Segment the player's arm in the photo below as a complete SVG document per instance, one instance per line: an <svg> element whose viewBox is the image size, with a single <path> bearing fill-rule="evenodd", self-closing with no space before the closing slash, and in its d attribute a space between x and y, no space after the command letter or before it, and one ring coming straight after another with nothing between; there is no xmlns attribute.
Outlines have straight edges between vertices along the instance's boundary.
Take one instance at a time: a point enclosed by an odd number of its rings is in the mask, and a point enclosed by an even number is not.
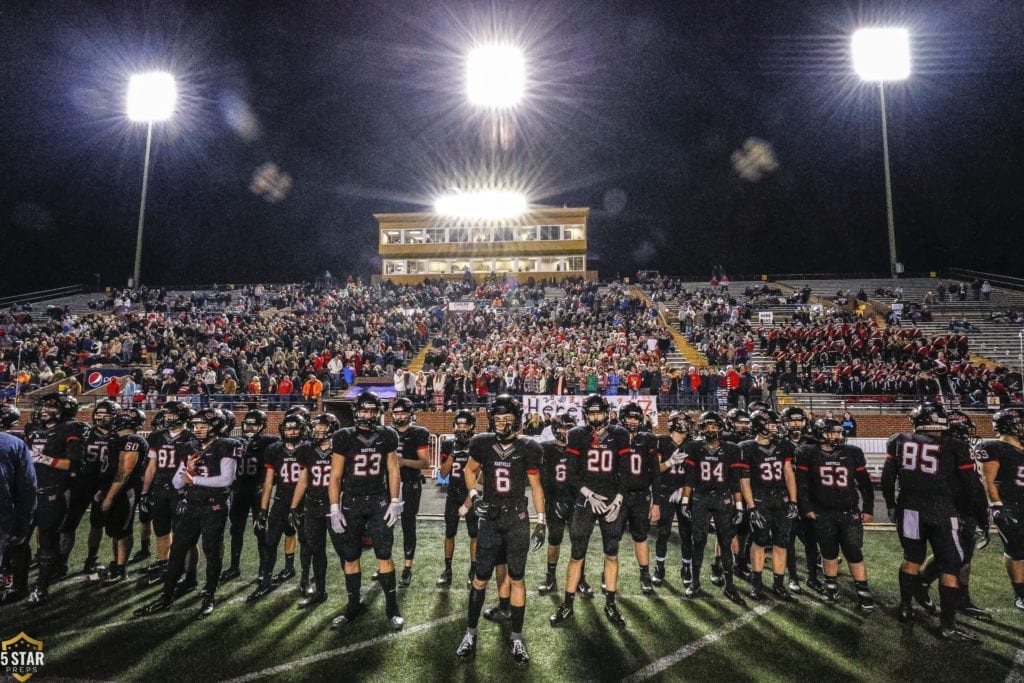
<svg viewBox="0 0 1024 683"><path fill-rule="evenodd" d="M439 471L442 478L448 477L452 469L453 453L446 452L444 445L440 456L441 460L439 468Z"/></svg>
<svg viewBox="0 0 1024 683"><path fill-rule="evenodd" d="M528 480L531 490L534 507L538 515L537 522L543 524L545 519L545 500L543 488L538 470L532 470L528 472Z"/></svg>
<svg viewBox="0 0 1024 683"><path fill-rule="evenodd" d="M697 480L697 458L690 452L684 462L684 476L683 499L688 500L692 492Z"/></svg>
<svg viewBox="0 0 1024 683"><path fill-rule="evenodd" d="M273 490L274 478L275 471L273 465L269 464L265 464L265 475L264 484L262 489L260 506L261 510L268 510L270 506L270 502Z"/></svg>
<svg viewBox="0 0 1024 683"><path fill-rule="evenodd" d="M467 498L464 503L463 507L467 508L471 507L473 499L480 493L476 490L477 478L481 465L471 454L463 472L464 479L468 493Z"/></svg>
<svg viewBox="0 0 1024 683"><path fill-rule="evenodd" d="M220 462L219 474L215 476L205 476L191 475L191 483L202 486L213 488L225 488L230 486L234 481L237 464L237 459L232 455L223 455L219 458Z"/></svg>
<svg viewBox="0 0 1024 683"><path fill-rule="evenodd" d="M896 506L896 487L898 471L898 461L896 450L900 441L898 436L892 436L887 443L887 453L885 462L883 466L881 481L882 492L888 509L894 509Z"/></svg>
<svg viewBox="0 0 1024 683"><path fill-rule="evenodd" d="M128 478L135 467L138 459L138 444L128 441L120 452L119 457L118 469L114 479L102 503L101 507L102 511L106 512L110 510L114 499L119 494Z"/></svg>
<svg viewBox="0 0 1024 683"><path fill-rule="evenodd" d="M1000 465L998 460L988 460L983 462L982 467L982 472L984 480L984 488L990 505L1002 504L1001 497L996 484L996 481Z"/></svg>
<svg viewBox="0 0 1024 683"><path fill-rule="evenodd" d="M409 468L424 470L430 467L429 449L427 444L425 443L418 446L416 452L416 459L399 458L399 462L400 466L411 467Z"/></svg>
<svg viewBox="0 0 1024 683"><path fill-rule="evenodd" d="M342 481L345 462L345 456L336 451L332 453L330 479L329 477L328 495L329 503L333 506L339 504L340 500Z"/></svg>
<svg viewBox="0 0 1024 683"><path fill-rule="evenodd" d="M298 481L294 490L292 499L290 503L290 510L296 510L299 506L307 489L310 476L309 471L305 464L300 463L300 472Z"/></svg>
<svg viewBox="0 0 1024 683"><path fill-rule="evenodd" d="M862 521L869 522L873 521L874 494L874 489L867 468L867 464L863 452L861 452L855 456L855 464L854 477L856 481L860 492L861 499Z"/></svg>
<svg viewBox="0 0 1024 683"><path fill-rule="evenodd" d="M400 478L400 467L398 461L397 451L393 450L386 454L386 463L388 474L388 484L390 496L393 501L400 498L401 483Z"/></svg>
<svg viewBox="0 0 1024 683"><path fill-rule="evenodd" d="M149 493L156 473L156 456L154 451L150 450L148 456L148 460L143 479L142 494L144 495Z"/></svg>
<svg viewBox="0 0 1024 683"><path fill-rule="evenodd" d="M969 448L965 447L957 450L957 474L961 485L969 503L969 507L973 512L976 520L980 526L988 526L988 510L986 489L977 473L977 469Z"/></svg>
<svg viewBox="0 0 1024 683"><path fill-rule="evenodd" d="M783 465L783 476L790 502L798 502L798 490L796 480L795 471L792 459L785 459Z"/></svg>

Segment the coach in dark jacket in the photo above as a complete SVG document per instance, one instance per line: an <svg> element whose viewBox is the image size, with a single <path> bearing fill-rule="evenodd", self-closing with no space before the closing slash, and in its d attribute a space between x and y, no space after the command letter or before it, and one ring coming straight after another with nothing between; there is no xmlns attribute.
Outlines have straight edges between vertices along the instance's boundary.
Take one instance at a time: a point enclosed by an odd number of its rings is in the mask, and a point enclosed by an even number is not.
<svg viewBox="0 0 1024 683"><path fill-rule="evenodd" d="M0 565L2 565L5 551L8 546L19 545L26 542L29 535L36 506L36 495L37 481L33 463L27 446L22 440L5 433L0 433Z"/></svg>

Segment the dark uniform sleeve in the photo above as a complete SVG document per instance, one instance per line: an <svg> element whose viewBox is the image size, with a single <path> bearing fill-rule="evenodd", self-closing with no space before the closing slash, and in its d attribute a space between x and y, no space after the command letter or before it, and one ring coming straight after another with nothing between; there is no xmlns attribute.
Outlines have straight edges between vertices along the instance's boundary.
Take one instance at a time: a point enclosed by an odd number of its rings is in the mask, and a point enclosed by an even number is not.
<svg viewBox="0 0 1024 683"><path fill-rule="evenodd" d="M873 515L874 497L873 485L870 478L867 468L866 458L862 450L856 447L851 447L854 451L852 455L855 465L854 477L857 482L861 497L861 508L862 512L869 515Z"/></svg>
<svg viewBox="0 0 1024 683"><path fill-rule="evenodd" d="M650 482L652 491L657 493L659 486L661 456L660 447L660 443L654 435L649 435L647 441L647 452L644 459L644 465L650 473Z"/></svg>
<svg viewBox="0 0 1024 683"><path fill-rule="evenodd" d="M697 468L700 457L698 451L699 446L692 444L683 448L687 456L684 462L684 486L692 489L696 487L697 481Z"/></svg>
<svg viewBox="0 0 1024 683"><path fill-rule="evenodd" d="M85 422L73 422L70 426L66 438L65 454L68 459L74 461L81 461L86 456L86 446L91 429Z"/></svg>
<svg viewBox="0 0 1024 683"><path fill-rule="evenodd" d="M539 443L531 439L524 439L527 443L527 447L525 455L526 469L528 475L540 474L543 458L543 452Z"/></svg>
<svg viewBox="0 0 1024 683"><path fill-rule="evenodd" d="M581 471L583 459L582 452L585 448L587 437L586 433L580 428L574 428L569 434L567 446L568 462L566 478L566 484L572 490L578 492L582 485L582 476Z"/></svg>
<svg viewBox="0 0 1024 683"><path fill-rule="evenodd" d="M397 433L392 427L384 427L384 432L382 436L381 454L386 457L389 453L397 451L399 442L399 438Z"/></svg>
<svg viewBox="0 0 1024 683"><path fill-rule="evenodd" d="M631 453L629 434L625 428L620 428L615 431L615 441L616 459L628 457ZM627 479L620 474L618 467L615 470L617 493L625 497L628 492L627 485Z"/></svg>
<svg viewBox="0 0 1024 683"><path fill-rule="evenodd" d="M883 469L881 480L882 491L886 504L887 508L895 508L896 504L896 485L899 461L897 451L900 441L900 435L894 435L888 440L886 450L887 454Z"/></svg>
<svg viewBox="0 0 1024 683"><path fill-rule="evenodd" d="M957 472L966 499L979 525L988 525L988 512L987 497L968 447L957 448Z"/></svg>
<svg viewBox="0 0 1024 683"><path fill-rule="evenodd" d="M455 443L453 439L446 439L441 443L440 454L440 462L442 463L446 462L453 452Z"/></svg>
<svg viewBox="0 0 1024 683"><path fill-rule="evenodd" d="M810 470L812 453L811 449L803 446L797 449L794 460L795 471L798 495L797 500L801 514L805 515L813 510L811 506L811 474Z"/></svg>
<svg viewBox="0 0 1024 683"><path fill-rule="evenodd" d="M347 451L347 447L350 439L350 431L347 429L342 429L337 431L332 438L332 452L344 455ZM270 447L268 447L267 458L269 461L270 453Z"/></svg>
<svg viewBox="0 0 1024 683"><path fill-rule="evenodd" d="M735 476L737 479L737 488L740 484L740 480L745 479L749 479L753 456L752 451L757 448L755 443L752 447L750 442L745 442L738 447L738 459L729 469L735 469Z"/></svg>
<svg viewBox="0 0 1024 683"><path fill-rule="evenodd" d="M749 466L744 463L741 456L739 447L734 445L728 449L729 443L722 447L729 455L728 461L730 489L733 494L740 493L740 472L745 469L749 472Z"/></svg>

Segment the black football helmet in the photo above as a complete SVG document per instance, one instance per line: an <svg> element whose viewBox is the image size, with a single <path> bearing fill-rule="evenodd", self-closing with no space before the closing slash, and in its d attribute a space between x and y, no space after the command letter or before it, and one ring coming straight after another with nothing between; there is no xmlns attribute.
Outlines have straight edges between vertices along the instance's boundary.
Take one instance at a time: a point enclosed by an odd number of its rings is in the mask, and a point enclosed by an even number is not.
<svg viewBox="0 0 1024 683"><path fill-rule="evenodd" d="M770 410L771 406L766 402L762 400L755 400L747 403L746 407L746 411L752 416L755 411L762 410Z"/></svg>
<svg viewBox="0 0 1024 683"><path fill-rule="evenodd" d="M279 426L279 432L283 441L287 443L296 443L305 440L309 437L309 423L301 414L294 414L292 415L286 415L282 420Z"/></svg>
<svg viewBox="0 0 1024 683"><path fill-rule="evenodd" d="M246 438L251 439L261 434L265 429L267 425L267 416L264 411L257 409L251 409L244 415L242 423L242 433Z"/></svg>
<svg viewBox="0 0 1024 683"><path fill-rule="evenodd" d="M169 401L164 405L165 415L165 424L168 429L184 428L192 417L194 413L193 409L183 402L177 401Z"/></svg>
<svg viewBox="0 0 1024 683"><path fill-rule="evenodd" d="M733 408L728 411L726 415L726 422L730 429L736 434L745 434L749 432L751 427L750 415L747 411L737 408Z"/></svg>
<svg viewBox="0 0 1024 683"><path fill-rule="evenodd" d="M507 394L501 394L494 399L488 409L489 430L497 435L499 441L510 441L518 432L522 424L523 413L521 403L515 398ZM513 416L512 424L504 426L500 431L496 428L495 419L496 415L509 415Z"/></svg>
<svg viewBox="0 0 1024 683"><path fill-rule="evenodd" d="M50 394L41 398L37 403L39 421L44 424L48 424L73 420L77 414L79 406L77 399L72 396L64 394Z"/></svg>
<svg viewBox="0 0 1024 683"><path fill-rule="evenodd" d="M977 436L976 427L972 419L962 410L957 409L949 411L947 418L948 426L950 435L964 441L970 442Z"/></svg>
<svg viewBox="0 0 1024 683"><path fill-rule="evenodd" d="M813 431L814 435L821 445L826 445L832 448L837 448L845 444L845 438L842 423L837 420L830 418L818 418L813 424Z"/></svg>
<svg viewBox="0 0 1024 683"><path fill-rule="evenodd" d="M362 431L372 431L379 425L380 417L382 413L382 404L378 395L374 392L366 390L357 395L355 406L355 424L357 428ZM359 413L363 413L362 417Z"/></svg>
<svg viewBox="0 0 1024 683"><path fill-rule="evenodd" d="M162 408L155 413L151 421L151 430L155 431L168 428L166 420L167 410Z"/></svg>
<svg viewBox="0 0 1024 683"><path fill-rule="evenodd" d="M118 432L128 429L136 431L144 426L146 419L146 415L141 409L135 408L122 408L112 419L110 425L111 431Z"/></svg>
<svg viewBox="0 0 1024 683"><path fill-rule="evenodd" d="M577 426L574 419L566 413L554 417L551 426L552 432L555 440L559 445L563 445L567 444L568 434L571 430Z"/></svg>
<svg viewBox="0 0 1024 683"><path fill-rule="evenodd" d="M189 428L196 436L201 441L211 438L222 437L229 435L228 425L228 421L222 410L218 408L205 408L198 411L191 416L188 422ZM197 430L202 426L209 427L205 434Z"/></svg>
<svg viewBox="0 0 1024 683"><path fill-rule="evenodd" d="M102 430L107 430L111 428L111 423L115 415L121 411L121 405L109 398L100 400L95 404L92 415L92 424Z"/></svg>
<svg viewBox="0 0 1024 683"><path fill-rule="evenodd" d="M619 419L629 432L636 433L640 431L644 425L645 415L643 410L639 404L635 402L628 402L622 406L619 412Z"/></svg>
<svg viewBox="0 0 1024 683"><path fill-rule="evenodd" d="M948 419L944 408L940 405L929 403L921 403L911 411L909 418L915 432L920 433L940 433L948 430Z"/></svg>
<svg viewBox="0 0 1024 683"><path fill-rule="evenodd" d="M694 431L692 419L685 412L679 411L674 411L668 416L667 425L669 432L676 432L688 436Z"/></svg>
<svg viewBox="0 0 1024 683"><path fill-rule="evenodd" d="M596 430L608 426L609 420L610 406L608 400L602 395L596 393L592 393L587 396L583 402L583 409L584 417L588 425Z"/></svg>
<svg viewBox="0 0 1024 683"><path fill-rule="evenodd" d="M799 439L806 431L808 424L807 414L801 406L788 406L782 412L780 416L781 421L786 425L790 439Z"/></svg>
<svg viewBox="0 0 1024 683"><path fill-rule="evenodd" d="M699 422L699 429L702 437L705 441L713 443L718 441L726 426L723 420L719 414L713 411L706 411L700 415Z"/></svg>
<svg viewBox="0 0 1024 683"><path fill-rule="evenodd" d="M311 431L312 439L318 443L331 437L337 431L342 428L338 417L331 413L324 412L316 415L311 422Z"/></svg>
<svg viewBox="0 0 1024 683"><path fill-rule="evenodd" d="M778 414L771 410L765 409L754 411L750 418L750 424L752 432L756 435L773 439L777 438L780 434L779 429L779 418Z"/></svg>
<svg viewBox="0 0 1024 683"><path fill-rule="evenodd" d="M468 410L459 410L456 414L453 423L453 431L456 441L462 444L468 443L475 432L476 419L474 413Z"/></svg>
<svg viewBox="0 0 1024 683"><path fill-rule="evenodd" d="M221 408L227 422L227 428L223 436L230 436L233 432L236 426L236 417L234 412L226 408Z"/></svg>
<svg viewBox="0 0 1024 683"><path fill-rule="evenodd" d="M993 416L993 428L997 434L1002 435L1014 436L1020 439L1024 439L1024 411L1017 408L1007 408L996 412Z"/></svg>
<svg viewBox="0 0 1024 683"><path fill-rule="evenodd" d="M391 405L392 421L393 426L397 428L404 428L412 423L414 414L414 404L409 398L405 397L395 398Z"/></svg>
<svg viewBox="0 0 1024 683"><path fill-rule="evenodd" d="M20 412L14 405L3 403L0 406L0 430L6 431L14 428L19 424L21 415Z"/></svg>

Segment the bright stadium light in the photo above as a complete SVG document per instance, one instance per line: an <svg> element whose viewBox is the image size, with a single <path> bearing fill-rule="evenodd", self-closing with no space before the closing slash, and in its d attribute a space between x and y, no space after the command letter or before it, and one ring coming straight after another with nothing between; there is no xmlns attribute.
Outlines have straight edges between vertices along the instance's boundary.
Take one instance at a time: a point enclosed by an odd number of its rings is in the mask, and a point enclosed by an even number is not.
<svg viewBox="0 0 1024 683"><path fill-rule="evenodd" d="M141 267L142 245L149 164L152 139L153 123L168 120L173 113L177 95L175 80L172 75L162 72L152 72L132 76L129 81L127 99L127 116L131 121L147 123L147 131L142 188L137 233L137 239L133 275L133 286L137 288L141 286Z"/></svg>
<svg viewBox="0 0 1024 683"><path fill-rule="evenodd" d="M881 82L903 80L910 76L911 68L909 37L908 30L900 28L865 28L854 32L852 39L852 49L854 70L864 81Z"/></svg>
<svg viewBox="0 0 1024 683"><path fill-rule="evenodd" d="M520 215L527 211L527 202L525 196L519 193L504 191L481 191L468 193L455 193L443 196L435 200L435 212L439 215L462 218L484 220L506 219Z"/></svg>
<svg viewBox="0 0 1024 683"><path fill-rule="evenodd" d="M156 122L168 120L173 113L177 94L174 76L160 71L150 73L133 75L129 82L127 100L127 115L130 120L138 122Z"/></svg>
<svg viewBox="0 0 1024 683"><path fill-rule="evenodd" d="M854 32L851 43L854 70L865 81L877 83L880 97L883 146L883 156L890 266L890 276L895 279L903 269L897 259L888 142L886 104L884 83L888 81L902 80L909 77L911 70L909 35L905 28L865 28Z"/></svg>
<svg viewBox="0 0 1024 683"><path fill-rule="evenodd" d="M510 107L518 103L524 92L526 78L523 54L519 49L509 46L492 45L474 48L468 55L466 75L468 100L473 104L486 107L499 108Z"/></svg>

